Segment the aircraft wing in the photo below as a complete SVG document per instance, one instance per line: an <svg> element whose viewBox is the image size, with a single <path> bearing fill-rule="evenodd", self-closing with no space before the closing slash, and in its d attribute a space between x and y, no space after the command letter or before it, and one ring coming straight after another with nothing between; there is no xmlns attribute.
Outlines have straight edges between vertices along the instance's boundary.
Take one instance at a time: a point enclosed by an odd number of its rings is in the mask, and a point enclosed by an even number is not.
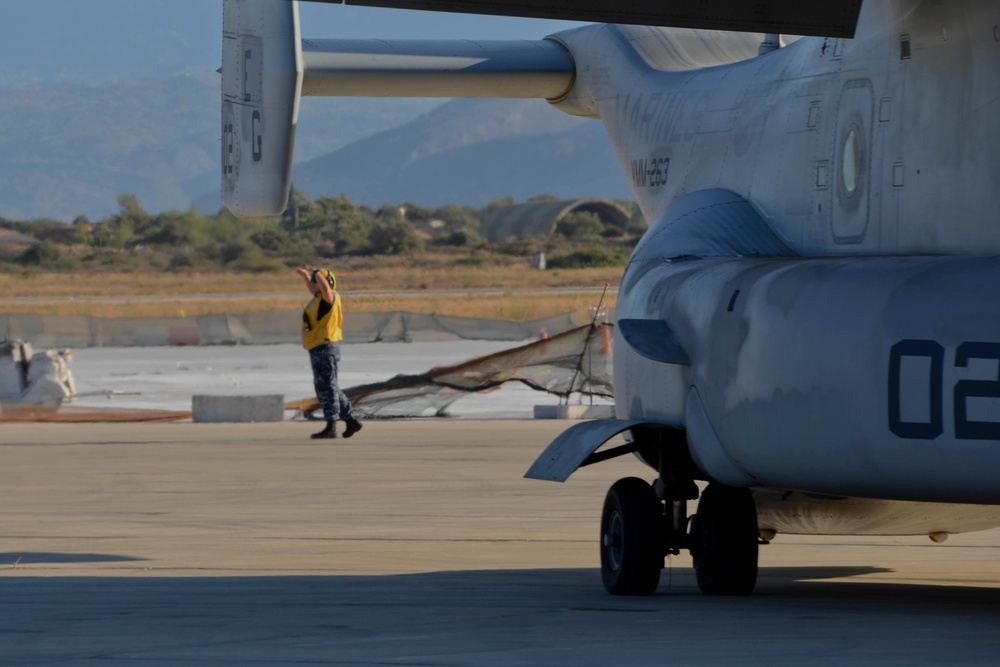
<svg viewBox="0 0 1000 667"><path fill-rule="evenodd" d="M404 9L571 20L589 22L645 25L849 38L854 36L862 0L829 0L822 2L805 2L801 0L633 0L626 2L602 0L308 0L338 4Z"/></svg>

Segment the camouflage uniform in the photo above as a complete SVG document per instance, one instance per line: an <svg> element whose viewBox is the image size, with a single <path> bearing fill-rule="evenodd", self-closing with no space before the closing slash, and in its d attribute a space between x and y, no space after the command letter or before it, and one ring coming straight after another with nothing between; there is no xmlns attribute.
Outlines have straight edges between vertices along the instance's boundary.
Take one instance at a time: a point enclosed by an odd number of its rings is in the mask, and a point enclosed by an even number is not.
<svg viewBox="0 0 1000 667"><path fill-rule="evenodd" d="M327 421L335 421L339 419L347 421L355 418L351 404L338 384L338 364L340 360L340 346L335 343L327 343L308 350L312 367L314 384L316 395Z"/></svg>

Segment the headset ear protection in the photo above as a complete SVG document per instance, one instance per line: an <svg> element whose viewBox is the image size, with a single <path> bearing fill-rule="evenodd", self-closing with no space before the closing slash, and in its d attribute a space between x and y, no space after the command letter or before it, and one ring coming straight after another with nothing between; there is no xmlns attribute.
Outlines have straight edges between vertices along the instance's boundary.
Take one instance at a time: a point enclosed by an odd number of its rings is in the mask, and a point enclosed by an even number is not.
<svg viewBox="0 0 1000 667"><path fill-rule="evenodd" d="M316 283L319 276L321 276L327 281L332 289L336 287L336 280L334 274L328 269L318 269L314 270L311 279L311 283Z"/></svg>

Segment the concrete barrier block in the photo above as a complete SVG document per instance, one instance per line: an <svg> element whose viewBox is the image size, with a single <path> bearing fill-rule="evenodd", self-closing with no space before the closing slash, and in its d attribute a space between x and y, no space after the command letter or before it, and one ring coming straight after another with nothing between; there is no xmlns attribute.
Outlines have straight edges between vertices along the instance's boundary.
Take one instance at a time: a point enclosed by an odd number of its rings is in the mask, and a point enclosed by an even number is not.
<svg viewBox="0 0 1000 667"><path fill-rule="evenodd" d="M588 406L582 418L587 419L612 419L616 418L615 409L615 405L595 405L591 406Z"/></svg>
<svg viewBox="0 0 1000 667"><path fill-rule="evenodd" d="M539 405L534 405L534 419L557 419L557 408L561 406Z"/></svg>
<svg viewBox="0 0 1000 667"><path fill-rule="evenodd" d="M193 395L192 400L192 422L218 423L229 422L279 422L284 420L284 395L250 395L232 396L210 395Z"/></svg>

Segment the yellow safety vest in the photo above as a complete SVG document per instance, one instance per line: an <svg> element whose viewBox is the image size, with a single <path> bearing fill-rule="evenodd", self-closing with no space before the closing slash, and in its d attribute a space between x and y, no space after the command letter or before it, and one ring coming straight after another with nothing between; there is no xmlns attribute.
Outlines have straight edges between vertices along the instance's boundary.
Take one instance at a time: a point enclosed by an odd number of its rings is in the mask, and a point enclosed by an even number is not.
<svg viewBox="0 0 1000 667"><path fill-rule="evenodd" d="M318 316L320 305L323 301L322 296L317 296L305 307L303 315L302 338L304 347L308 350L327 343L341 341L343 337L342 326L343 320L341 299L338 293L334 292L334 300L328 313L320 320Z"/></svg>

